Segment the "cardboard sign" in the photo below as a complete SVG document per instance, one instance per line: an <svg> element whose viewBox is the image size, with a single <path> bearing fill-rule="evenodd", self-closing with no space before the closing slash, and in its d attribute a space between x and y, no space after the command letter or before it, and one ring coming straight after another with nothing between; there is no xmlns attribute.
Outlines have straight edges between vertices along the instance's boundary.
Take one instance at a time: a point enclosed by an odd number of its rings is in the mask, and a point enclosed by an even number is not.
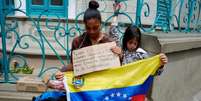
<svg viewBox="0 0 201 101"><path fill-rule="evenodd" d="M103 70L108 68L120 66L120 63L119 56L115 54L111 51L111 48L114 46L116 46L116 43L114 42L107 42L109 43L105 43L91 46L82 48L77 50L74 50L73 53L73 61L74 75L76 76L92 72L97 71Z"/></svg>

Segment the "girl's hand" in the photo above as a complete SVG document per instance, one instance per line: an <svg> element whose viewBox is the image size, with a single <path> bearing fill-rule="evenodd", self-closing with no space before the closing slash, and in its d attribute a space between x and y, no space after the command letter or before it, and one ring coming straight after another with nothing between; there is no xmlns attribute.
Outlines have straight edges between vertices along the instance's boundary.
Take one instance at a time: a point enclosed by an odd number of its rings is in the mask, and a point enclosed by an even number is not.
<svg viewBox="0 0 201 101"><path fill-rule="evenodd" d="M168 57L163 53L158 54L160 55L161 65L164 65L168 63Z"/></svg>
<svg viewBox="0 0 201 101"><path fill-rule="evenodd" d="M62 81L64 77L64 76L63 72L59 71L58 71L55 76L56 79L60 81Z"/></svg>
<svg viewBox="0 0 201 101"><path fill-rule="evenodd" d="M122 49L119 47L117 46L115 46L111 48L111 51L121 57L122 57Z"/></svg>
<svg viewBox="0 0 201 101"><path fill-rule="evenodd" d="M115 3L114 2L113 7L114 12L119 11L121 7L121 4L119 3Z"/></svg>

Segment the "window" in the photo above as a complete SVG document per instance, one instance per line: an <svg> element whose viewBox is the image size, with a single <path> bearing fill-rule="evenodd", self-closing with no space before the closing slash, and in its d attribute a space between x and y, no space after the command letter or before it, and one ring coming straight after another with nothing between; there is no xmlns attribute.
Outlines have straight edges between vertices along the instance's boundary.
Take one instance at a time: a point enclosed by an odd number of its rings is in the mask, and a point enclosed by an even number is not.
<svg viewBox="0 0 201 101"><path fill-rule="evenodd" d="M14 15L14 11L13 10L11 10L15 8L14 4L14 0L5 0L6 6L5 4L5 9L8 10L6 11L10 13L7 15Z"/></svg>
<svg viewBox="0 0 201 101"><path fill-rule="evenodd" d="M5 0L6 2L6 8L7 8L9 9L14 8L14 0Z"/></svg>
<svg viewBox="0 0 201 101"><path fill-rule="evenodd" d="M37 16L41 14L45 14L49 16L55 17L57 16L62 17L66 17L67 15L67 6L68 0L27 0L27 5L26 9L29 16L30 15ZM47 13L44 13L45 12Z"/></svg>

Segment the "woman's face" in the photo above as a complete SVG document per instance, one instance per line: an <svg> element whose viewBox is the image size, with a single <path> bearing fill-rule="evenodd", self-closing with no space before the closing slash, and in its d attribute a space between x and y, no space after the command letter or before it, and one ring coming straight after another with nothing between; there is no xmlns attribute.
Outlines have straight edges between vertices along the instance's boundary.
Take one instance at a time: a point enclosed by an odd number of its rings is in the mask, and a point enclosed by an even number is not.
<svg viewBox="0 0 201 101"><path fill-rule="evenodd" d="M127 47L128 51L132 52L135 51L138 45L138 42L136 38L134 38L128 41L127 42Z"/></svg>
<svg viewBox="0 0 201 101"><path fill-rule="evenodd" d="M90 38L95 38L99 37L101 24L99 20L94 18L87 20L85 24L86 31Z"/></svg>

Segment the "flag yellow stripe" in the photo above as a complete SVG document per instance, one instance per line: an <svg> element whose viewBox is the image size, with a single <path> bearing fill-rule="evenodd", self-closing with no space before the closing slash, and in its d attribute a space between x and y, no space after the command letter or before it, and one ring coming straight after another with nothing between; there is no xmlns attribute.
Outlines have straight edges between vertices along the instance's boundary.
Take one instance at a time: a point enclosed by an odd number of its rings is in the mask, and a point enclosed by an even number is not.
<svg viewBox="0 0 201 101"><path fill-rule="evenodd" d="M128 86L132 86L141 84L151 75L153 75L160 66L160 59L159 55L156 55L156 56L146 59L141 60L136 62L124 65L120 67L116 67L109 69L101 71L99 71L83 75L82 77L84 78L84 85L80 88L74 88L74 86L72 84L73 72L67 72L66 71L65 76L67 79L67 83L69 88L71 92L87 91L94 90L99 90L104 89L119 88Z"/></svg>

